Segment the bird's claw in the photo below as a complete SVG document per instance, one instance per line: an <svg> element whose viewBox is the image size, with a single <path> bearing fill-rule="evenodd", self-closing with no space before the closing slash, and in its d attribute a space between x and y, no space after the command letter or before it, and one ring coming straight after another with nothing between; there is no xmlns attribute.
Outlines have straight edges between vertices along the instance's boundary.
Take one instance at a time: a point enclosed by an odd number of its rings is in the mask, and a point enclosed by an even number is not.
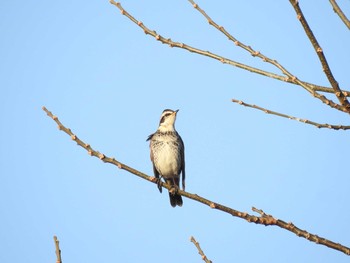
<svg viewBox="0 0 350 263"><path fill-rule="evenodd" d="M173 185L170 189L169 191L172 195L176 195L178 193L179 187L177 185Z"/></svg>

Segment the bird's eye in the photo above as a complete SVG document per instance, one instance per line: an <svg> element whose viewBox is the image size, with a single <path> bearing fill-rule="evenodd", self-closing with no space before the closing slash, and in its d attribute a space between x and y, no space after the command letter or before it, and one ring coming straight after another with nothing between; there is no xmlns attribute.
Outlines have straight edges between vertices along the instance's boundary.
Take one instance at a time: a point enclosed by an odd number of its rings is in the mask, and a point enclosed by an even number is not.
<svg viewBox="0 0 350 263"><path fill-rule="evenodd" d="M165 114L164 114L160 121L160 123L163 123L165 120L167 116L171 115L171 113L167 113Z"/></svg>

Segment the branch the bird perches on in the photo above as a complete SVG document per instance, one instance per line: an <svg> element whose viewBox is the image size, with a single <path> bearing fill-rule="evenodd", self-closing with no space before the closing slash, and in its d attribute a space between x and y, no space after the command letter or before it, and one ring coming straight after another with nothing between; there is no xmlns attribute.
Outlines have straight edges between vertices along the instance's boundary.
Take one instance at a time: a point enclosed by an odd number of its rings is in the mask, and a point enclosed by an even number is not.
<svg viewBox="0 0 350 263"><path fill-rule="evenodd" d="M271 215L266 214L260 209L252 208L252 210L261 216L257 216L236 210L205 198L196 194L189 193L179 189L178 194L208 206L211 208L227 213L235 217L243 219L248 222L268 226L277 226L317 244L320 244L342 252L350 256L350 248L314 234L312 234L295 226L292 222L288 222L278 219ZM147 175L125 164L120 162L114 158L109 157L102 153L93 149L90 144L86 143L80 139L72 132L70 128L65 127L59 120L57 116L53 115L49 110L44 107L42 108L51 119L55 121L58 126L58 129L70 136L70 138L87 151L89 155L99 158L103 162L112 164L128 172L148 181L156 184L157 180L153 177ZM161 182L161 186L170 190L171 186Z"/></svg>

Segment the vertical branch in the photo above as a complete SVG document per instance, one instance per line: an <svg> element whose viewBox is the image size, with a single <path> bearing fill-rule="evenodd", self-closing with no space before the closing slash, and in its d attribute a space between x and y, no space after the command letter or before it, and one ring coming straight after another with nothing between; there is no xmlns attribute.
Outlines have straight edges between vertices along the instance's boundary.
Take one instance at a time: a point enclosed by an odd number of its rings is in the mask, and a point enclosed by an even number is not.
<svg viewBox="0 0 350 263"><path fill-rule="evenodd" d="M342 92L337 81L335 79L332 73L324 54L322 49L313 33L306 20L306 19L303 14L298 3L298 0L289 0L292 5L297 15L298 20L299 20L303 27L305 32L309 39L316 52L317 55L322 65L322 68L336 95L339 101L344 107L349 114L350 112L350 104L349 102Z"/></svg>
<svg viewBox="0 0 350 263"><path fill-rule="evenodd" d="M55 245L56 251L55 250L56 254L56 263L62 263L61 255L61 251L59 247L59 239L58 241L57 236L52 237L54 238Z"/></svg>

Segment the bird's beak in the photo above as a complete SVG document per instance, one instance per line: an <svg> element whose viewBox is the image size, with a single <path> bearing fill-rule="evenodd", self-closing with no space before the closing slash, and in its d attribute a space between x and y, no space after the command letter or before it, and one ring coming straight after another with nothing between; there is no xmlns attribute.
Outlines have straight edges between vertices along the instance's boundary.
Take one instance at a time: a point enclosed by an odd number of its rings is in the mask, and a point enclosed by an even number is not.
<svg viewBox="0 0 350 263"><path fill-rule="evenodd" d="M178 108L176 111L175 109L175 113L176 115L179 110Z"/></svg>

